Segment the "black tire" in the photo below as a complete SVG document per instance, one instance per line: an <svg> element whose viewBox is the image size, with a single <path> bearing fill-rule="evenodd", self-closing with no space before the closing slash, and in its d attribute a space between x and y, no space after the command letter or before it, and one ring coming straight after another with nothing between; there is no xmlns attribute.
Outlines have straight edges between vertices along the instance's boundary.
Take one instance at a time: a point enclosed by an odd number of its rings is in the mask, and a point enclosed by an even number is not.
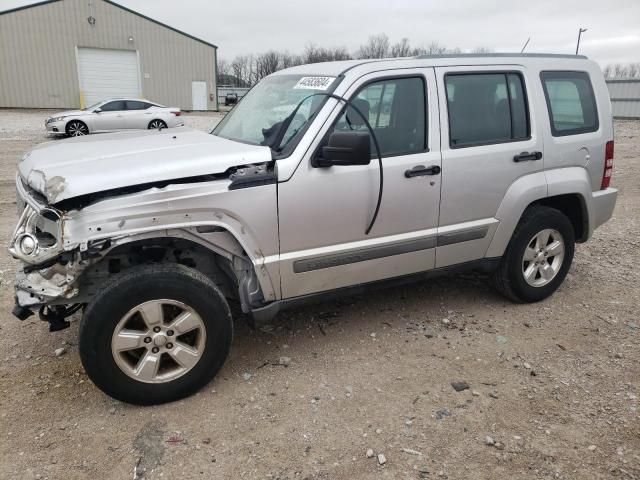
<svg viewBox="0 0 640 480"><path fill-rule="evenodd" d="M528 208L523 215L513 234L506 251L493 275L493 284L499 292L514 302L523 303L528 303L540 301L548 297L555 292L564 280L573 260L575 248L575 232L569 219L561 212L553 208L538 205ZM553 229L560 233L564 242L564 257L561 265L555 276L550 282L542 286L532 286L525 279L523 272L523 259L525 251L533 237L545 229Z"/></svg>
<svg viewBox="0 0 640 480"><path fill-rule="evenodd" d="M193 269L177 264L159 264L135 267L111 278L89 304L80 323L79 334L79 350L82 363L89 377L97 387L109 395L124 402L141 405L159 404L180 399L192 394L207 384L217 373L227 358L232 340L233 323L228 304L218 287L208 277ZM202 355L192 368L178 378L162 383L146 383L130 377L116 363L111 347L113 332L121 318L133 308L148 300L167 299L181 302L192 308L202 319L206 333Z"/></svg>
<svg viewBox="0 0 640 480"><path fill-rule="evenodd" d="M89 135L89 130L86 124L79 120L73 120L68 122L65 128L66 135L71 137Z"/></svg>
<svg viewBox="0 0 640 480"><path fill-rule="evenodd" d="M167 124L162 120L158 119L153 119L155 120L150 121L148 125L148 129L163 129L167 128Z"/></svg>

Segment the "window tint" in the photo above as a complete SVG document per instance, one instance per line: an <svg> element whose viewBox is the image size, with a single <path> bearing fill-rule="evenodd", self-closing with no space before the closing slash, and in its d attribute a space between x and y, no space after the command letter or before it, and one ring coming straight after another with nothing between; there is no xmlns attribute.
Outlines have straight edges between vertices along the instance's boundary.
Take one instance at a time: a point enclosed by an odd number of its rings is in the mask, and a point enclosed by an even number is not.
<svg viewBox="0 0 640 480"><path fill-rule="evenodd" d="M140 101L128 101L130 100L126 101L127 110L144 110L150 106L148 103Z"/></svg>
<svg viewBox="0 0 640 480"><path fill-rule="evenodd" d="M542 72L541 76L551 123L552 135L561 136L592 132L598 130L598 117L595 99L589 76L586 72Z"/></svg>
<svg viewBox="0 0 640 480"><path fill-rule="evenodd" d="M419 77L384 80L369 84L359 91L356 97L352 99L353 105L366 117L374 131L380 147L382 156L387 156L420 152L426 150L426 115L425 86L423 79ZM368 131L365 123L360 115L352 107L348 107L339 119L334 130L355 130ZM373 157L378 156L372 139L371 151Z"/></svg>
<svg viewBox="0 0 640 480"><path fill-rule="evenodd" d="M459 147L515 141L529 138L530 134L527 100L521 75L514 73L484 73L480 74L449 74L445 76L445 83L449 116L450 146Z"/></svg>
<svg viewBox="0 0 640 480"><path fill-rule="evenodd" d="M115 101L109 102L102 106L101 109L103 111L120 111L125 110L125 101L122 101L118 100L120 101Z"/></svg>

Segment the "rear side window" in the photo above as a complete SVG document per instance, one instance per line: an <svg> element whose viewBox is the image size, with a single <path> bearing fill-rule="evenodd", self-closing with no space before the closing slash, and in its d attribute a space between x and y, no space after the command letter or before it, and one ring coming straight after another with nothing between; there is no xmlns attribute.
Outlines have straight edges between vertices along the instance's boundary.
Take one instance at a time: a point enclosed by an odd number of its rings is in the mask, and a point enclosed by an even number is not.
<svg viewBox="0 0 640 480"><path fill-rule="evenodd" d="M450 147L455 148L509 142L528 139L530 135L530 126L526 93L521 75L517 73L488 73L446 74L445 81L449 119Z"/></svg>
<svg viewBox="0 0 640 480"><path fill-rule="evenodd" d="M556 71L541 72L541 79L543 84L546 101L551 122L551 128L553 136L566 136L597 131L599 126L596 102L589 76L586 72Z"/></svg>
<svg viewBox="0 0 640 480"><path fill-rule="evenodd" d="M150 104L140 101L134 101L128 100L127 102L126 100L127 110L143 110L150 107Z"/></svg>

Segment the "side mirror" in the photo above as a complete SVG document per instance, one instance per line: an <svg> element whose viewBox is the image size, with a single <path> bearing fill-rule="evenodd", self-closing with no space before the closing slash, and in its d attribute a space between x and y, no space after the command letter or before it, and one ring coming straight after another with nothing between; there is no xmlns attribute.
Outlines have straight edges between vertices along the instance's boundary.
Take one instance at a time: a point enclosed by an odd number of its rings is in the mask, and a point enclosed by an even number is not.
<svg viewBox="0 0 640 480"><path fill-rule="evenodd" d="M315 158L313 166L320 167L359 165L368 165L371 161L371 157L370 136L368 132L354 131L338 131L331 134L329 138L328 145L322 147L322 158Z"/></svg>
<svg viewBox="0 0 640 480"><path fill-rule="evenodd" d="M96 108L94 111L94 113L99 113L103 110L100 108Z"/></svg>

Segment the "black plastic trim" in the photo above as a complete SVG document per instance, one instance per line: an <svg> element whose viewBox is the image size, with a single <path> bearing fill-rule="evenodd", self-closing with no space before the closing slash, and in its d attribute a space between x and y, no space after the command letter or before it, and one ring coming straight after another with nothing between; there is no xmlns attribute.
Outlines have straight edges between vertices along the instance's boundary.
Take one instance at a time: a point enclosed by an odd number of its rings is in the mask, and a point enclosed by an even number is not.
<svg viewBox="0 0 640 480"><path fill-rule="evenodd" d="M436 236L425 238L378 246L364 248L349 252L343 252L335 254L331 254L294 261L293 266L294 273L301 273L350 264L376 259L424 250L435 248L437 243Z"/></svg>
<svg viewBox="0 0 640 480"><path fill-rule="evenodd" d="M490 227L484 227L469 229L464 231L454 232L438 235L437 242L438 247L480 239L485 238Z"/></svg>
<svg viewBox="0 0 640 480"><path fill-rule="evenodd" d="M424 238L365 248L353 251L330 254L294 261L293 266L294 273L301 273L350 264L429 249L459 243L485 238L489 230L489 226L484 226L460 231L452 232Z"/></svg>

